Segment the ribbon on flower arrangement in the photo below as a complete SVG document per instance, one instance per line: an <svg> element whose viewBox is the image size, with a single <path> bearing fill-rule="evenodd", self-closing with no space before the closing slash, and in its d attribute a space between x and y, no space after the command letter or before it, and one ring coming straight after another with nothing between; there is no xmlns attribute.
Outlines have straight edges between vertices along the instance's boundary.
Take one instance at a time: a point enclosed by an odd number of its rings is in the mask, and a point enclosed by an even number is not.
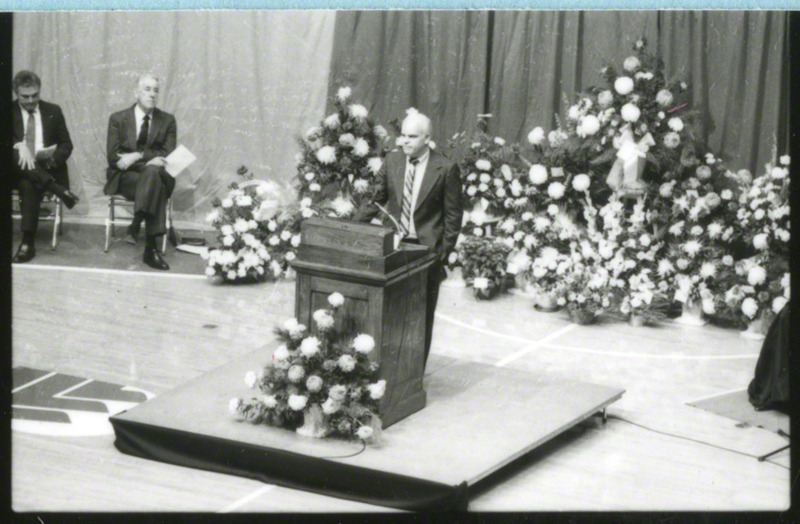
<svg viewBox="0 0 800 524"><path fill-rule="evenodd" d="M657 144L649 132L637 142L629 126L625 126L618 140L619 146L616 159L606 179L607 184L615 191L623 195L638 195L645 191L647 185L641 178L646 163L645 159L650 147Z"/></svg>

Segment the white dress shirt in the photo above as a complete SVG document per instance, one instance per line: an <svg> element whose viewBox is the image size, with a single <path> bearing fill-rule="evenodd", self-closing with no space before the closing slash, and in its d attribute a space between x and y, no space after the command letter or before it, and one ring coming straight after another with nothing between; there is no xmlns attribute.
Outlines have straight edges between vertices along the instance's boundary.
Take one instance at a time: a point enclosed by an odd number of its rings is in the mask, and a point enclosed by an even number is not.
<svg viewBox="0 0 800 524"><path fill-rule="evenodd" d="M39 106L38 103L33 113L36 126L35 133L35 151L31 151L31 154L35 156L36 152L44 149L43 138L43 131L41 114L39 110ZM23 137L27 134L29 112L20 105L22 115L23 129ZM26 141L23 139L23 143Z"/></svg>
<svg viewBox="0 0 800 524"><path fill-rule="evenodd" d="M135 138L139 139L138 138L144 118L147 113L142 110L137 103L134 109L136 124L136 134ZM149 120L148 137L153 124L153 118L151 112L149 116Z"/></svg>
<svg viewBox="0 0 800 524"><path fill-rule="evenodd" d="M415 167L414 181L413 182L411 204L411 214L409 222L409 229L407 237L412 239L417 238L416 230L414 222L414 210L415 210L422 182L426 171L428 160L430 156L430 150L428 149L420 156L418 162ZM406 157L406 174L411 166L409 157Z"/></svg>

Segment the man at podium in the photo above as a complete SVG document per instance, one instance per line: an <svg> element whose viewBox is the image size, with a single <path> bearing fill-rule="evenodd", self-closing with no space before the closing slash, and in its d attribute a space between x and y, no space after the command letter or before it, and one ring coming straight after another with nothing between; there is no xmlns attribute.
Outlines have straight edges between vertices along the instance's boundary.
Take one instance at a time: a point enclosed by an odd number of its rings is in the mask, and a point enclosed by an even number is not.
<svg viewBox="0 0 800 524"><path fill-rule="evenodd" d="M432 127L430 119L421 113L412 110L403 121L399 140L403 153L389 153L377 177L377 188L375 202L382 205L399 225L399 233L405 242L418 243L427 247L437 255L437 261L430 268L428 276L426 317L425 356L426 361L430 350L434 313L438 298L440 284L445 275L444 266L448 256L454 247L462 225L463 209L462 189L458 165L429 148ZM370 205L356 219L368 221L375 217L379 211L376 205Z"/></svg>

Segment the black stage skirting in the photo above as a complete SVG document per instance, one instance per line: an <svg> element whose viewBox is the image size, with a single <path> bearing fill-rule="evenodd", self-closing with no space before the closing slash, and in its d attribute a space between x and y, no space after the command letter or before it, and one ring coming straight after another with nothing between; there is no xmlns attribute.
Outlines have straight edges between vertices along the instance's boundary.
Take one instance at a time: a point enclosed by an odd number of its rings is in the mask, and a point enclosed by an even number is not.
<svg viewBox="0 0 800 524"><path fill-rule="evenodd" d="M334 439L311 439L283 429L237 421L227 413L229 398L253 394L242 384L245 371L258 368L271 352L269 348L251 353L110 419L116 434L115 445L122 453L177 465L246 477L277 485L370 504L411 511L467 510L471 486L617 400L624 393L621 389L520 372L476 363L431 356L425 381L428 398L427 407L386 429L377 445L366 445Z"/></svg>

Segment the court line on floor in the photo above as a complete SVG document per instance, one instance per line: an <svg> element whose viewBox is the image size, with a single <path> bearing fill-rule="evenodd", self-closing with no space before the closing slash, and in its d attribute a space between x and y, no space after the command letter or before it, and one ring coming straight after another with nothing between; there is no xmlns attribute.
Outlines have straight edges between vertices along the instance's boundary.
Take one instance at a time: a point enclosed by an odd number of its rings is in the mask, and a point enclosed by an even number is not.
<svg viewBox="0 0 800 524"><path fill-rule="evenodd" d="M277 486L269 484L264 486L263 486L238 500L230 504L224 508L218 511L217 513L228 513L240 507L248 502L269 491Z"/></svg>
<svg viewBox="0 0 800 524"><path fill-rule="evenodd" d="M501 367L517 357L513 358L517 353L524 354L529 352L538 347L556 350L594 354L605 356L632 358L643 358L673 360L728 360L751 359L757 358L759 354L731 355L686 355L664 354L629 353L581 348L550 343L549 341L569 330L562 332L558 331L549 335L538 341L523 338L518 336L510 335L471 325L444 314L436 312L436 316L448 322L461 327L490 336L512 340L527 345L522 350L494 364ZM564 327L576 327L573 323ZM509 359L507 363L503 361Z"/></svg>
<svg viewBox="0 0 800 524"><path fill-rule="evenodd" d="M569 324L537 341L532 341L529 345L514 353L502 359L495 364L496 367L503 367L507 364L524 356L539 347L547 343L548 341L558 337L570 331L577 326L574 324Z"/></svg>
<svg viewBox="0 0 800 524"><path fill-rule="evenodd" d="M203 280L208 278L204 275L196 275L180 273L140 271L132 270L125 270L102 268L90 268L71 266L47 265L12 264L12 276L14 271L21 269L33 269L37 270L66 271L106 274L135 275L139 275L159 277L176 278Z"/></svg>

